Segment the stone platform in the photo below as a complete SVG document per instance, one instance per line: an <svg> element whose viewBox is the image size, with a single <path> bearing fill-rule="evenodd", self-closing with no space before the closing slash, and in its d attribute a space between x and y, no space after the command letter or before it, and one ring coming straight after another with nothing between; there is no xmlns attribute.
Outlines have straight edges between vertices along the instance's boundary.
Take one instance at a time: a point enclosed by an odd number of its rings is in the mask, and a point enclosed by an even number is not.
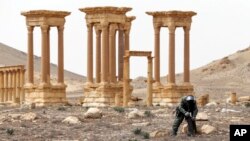
<svg viewBox="0 0 250 141"><path fill-rule="evenodd" d="M30 104L35 103L36 106L46 106L58 104L64 104L67 102L66 97L66 85L50 85L48 86L42 86L44 87L38 86L26 86L24 87L25 93L25 104Z"/></svg>
<svg viewBox="0 0 250 141"><path fill-rule="evenodd" d="M88 107L99 107L116 106L122 106L123 88L123 87L122 83L99 83L95 84L87 83L84 86L84 96L83 105L81 106Z"/></svg>
<svg viewBox="0 0 250 141"><path fill-rule="evenodd" d="M194 90L192 85L188 84L190 85L176 85L158 86L154 86L153 89L153 105L159 105L164 106L177 104L179 102L180 98L186 95L193 95Z"/></svg>

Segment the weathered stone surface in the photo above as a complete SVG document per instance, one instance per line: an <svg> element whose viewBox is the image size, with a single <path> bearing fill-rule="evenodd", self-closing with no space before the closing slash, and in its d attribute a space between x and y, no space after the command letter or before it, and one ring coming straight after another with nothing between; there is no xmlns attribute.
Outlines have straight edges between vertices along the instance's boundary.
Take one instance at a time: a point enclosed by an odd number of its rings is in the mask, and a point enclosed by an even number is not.
<svg viewBox="0 0 250 141"><path fill-rule="evenodd" d="M73 116L70 116L66 118L61 122L65 123L72 124L79 124L80 122L80 121L77 117Z"/></svg>
<svg viewBox="0 0 250 141"><path fill-rule="evenodd" d="M208 121L208 117L207 113L203 112L199 112L196 117L196 120L199 121Z"/></svg>
<svg viewBox="0 0 250 141"><path fill-rule="evenodd" d="M144 117L144 113L138 110L139 109L135 109L128 114L128 118L131 119L142 117Z"/></svg>
<svg viewBox="0 0 250 141"><path fill-rule="evenodd" d="M223 112L233 112L238 113L242 111L238 111L231 109L222 108L221 111L221 112L225 113Z"/></svg>
<svg viewBox="0 0 250 141"><path fill-rule="evenodd" d="M239 102L250 101L250 96L241 96L243 97L239 97L238 100Z"/></svg>
<svg viewBox="0 0 250 141"><path fill-rule="evenodd" d="M89 108L88 110L84 115L85 118L101 118L102 116L103 115L101 110L97 108Z"/></svg>
<svg viewBox="0 0 250 141"><path fill-rule="evenodd" d="M161 114L166 112L168 110L166 109L159 109L155 110L150 111L154 114Z"/></svg>
<svg viewBox="0 0 250 141"><path fill-rule="evenodd" d="M35 103L25 103L21 105L21 109L35 109L36 106Z"/></svg>
<svg viewBox="0 0 250 141"><path fill-rule="evenodd" d="M168 135L168 132L164 130L157 130L155 131L154 131L150 133L150 137L153 138L163 137Z"/></svg>
<svg viewBox="0 0 250 141"><path fill-rule="evenodd" d="M216 131L216 128L210 125L203 125L201 128L201 133L208 134L209 134Z"/></svg>
<svg viewBox="0 0 250 141"><path fill-rule="evenodd" d="M182 131L181 129L182 133L187 133L188 128L188 124L184 124L182 127Z"/></svg>
<svg viewBox="0 0 250 141"><path fill-rule="evenodd" d="M133 123L132 126L139 126L143 127L144 126L148 126L152 124L149 122L143 122L141 123Z"/></svg>
<svg viewBox="0 0 250 141"><path fill-rule="evenodd" d="M19 119L20 119L21 115L22 114L8 114L9 117L16 120Z"/></svg>
<svg viewBox="0 0 250 141"><path fill-rule="evenodd" d="M207 104L204 106L209 107L218 106L218 103L216 102L211 102Z"/></svg>
<svg viewBox="0 0 250 141"><path fill-rule="evenodd" d="M36 113L35 113L29 112L31 113L26 113L22 115L21 115L20 119L23 120L32 120L30 121L37 119L38 117Z"/></svg>

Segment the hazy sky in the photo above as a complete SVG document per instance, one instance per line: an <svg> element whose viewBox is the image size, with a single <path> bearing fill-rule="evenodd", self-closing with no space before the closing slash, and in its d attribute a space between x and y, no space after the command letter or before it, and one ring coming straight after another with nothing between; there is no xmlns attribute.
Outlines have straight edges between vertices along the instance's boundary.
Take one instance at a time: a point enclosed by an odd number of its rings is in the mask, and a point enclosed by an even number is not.
<svg viewBox="0 0 250 141"><path fill-rule="evenodd" d="M86 75L87 67L87 62L86 58L87 54L87 31L85 18L85 14L77 10L80 8L96 6L124 6L131 7L134 9L126 14L130 16L136 16L136 20L133 22L130 34L130 46L131 50L138 50L153 51L154 45L154 35L153 30L152 17L144 13L148 11L189 10L197 12L197 15L193 17L190 40L191 56L191 68L193 69L230 54L250 46L250 0L0 0L0 42L6 44L22 51L27 52L27 31L24 17L19 14L22 11L42 9L51 10L63 10L72 12L66 19L64 36L65 58L65 69L81 74ZM161 33L161 76L166 75L168 68L168 33L167 28L162 28ZM183 29L179 28L176 31L176 72L182 72L183 68ZM142 76L146 76L147 72L147 62L146 58L134 58L131 59L131 77ZM57 64L57 32L56 28L51 28L51 62ZM41 33L39 28L35 28L34 33L34 49L35 55L41 56Z"/></svg>

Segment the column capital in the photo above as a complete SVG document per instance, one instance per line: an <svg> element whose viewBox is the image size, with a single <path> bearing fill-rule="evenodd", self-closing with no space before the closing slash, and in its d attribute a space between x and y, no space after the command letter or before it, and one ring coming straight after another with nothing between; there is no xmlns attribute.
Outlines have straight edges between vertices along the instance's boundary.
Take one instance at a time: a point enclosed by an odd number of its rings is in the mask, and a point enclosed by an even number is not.
<svg viewBox="0 0 250 141"><path fill-rule="evenodd" d="M115 24L111 24L109 28L109 36L115 36L115 32L118 28L119 27Z"/></svg>
<svg viewBox="0 0 250 141"><path fill-rule="evenodd" d="M34 28L34 26L29 26L28 24L27 28L29 33L32 33Z"/></svg>
<svg viewBox="0 0 250 141"><path fill-rule="evenodd" d="M189 32L191 28L191 26L184 26L183 29L185 34L189 33Z"/></svg>
<svg viewBox="0 0 250 141"><path fill-rule="evenodd" d="M94 25L94 28L97 36L100 36L101 31L101 27L100 24L96 25L98 24Z"/></svg>
<svg viewBox="0 0 250 141"><path fill-rule="evenodd" d="M172 25L170 26L168 26L169 32L170 33L175 33L176 26Z"/></svg>
<svg viewBox="0 0 250 141"><path fill-rule="evenodd" d="M101 24L101 28L103 29L108 28L109 24L108 22L104 22L102 23Z"/></svg>
<svg viewBox="0 0 250 141"><path fill-rule="evenodd" d="M63 31L64 30L64 26L63 25L61 26L57 26L58 31Z"/></svg>
<svg viewBox="0 0 250 141"><path fill-rule="evenodd" d="M47 25L42 25L41 28L42 32L48 32L49 28L49 26Z"/></svg>
<svg viewBox="0 0 250 141"><path fill-rule="evenodd" d="M161 27L161 25L160 24L156 24L155 22L154 27L155 34L159 34Z"/></svg>

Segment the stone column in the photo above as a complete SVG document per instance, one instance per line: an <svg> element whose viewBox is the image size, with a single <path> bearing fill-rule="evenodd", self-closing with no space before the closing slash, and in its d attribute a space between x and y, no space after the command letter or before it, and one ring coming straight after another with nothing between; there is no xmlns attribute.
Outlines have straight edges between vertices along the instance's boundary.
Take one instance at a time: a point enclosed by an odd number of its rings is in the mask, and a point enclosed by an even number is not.
<svg viewBox="0 0 250 141"><path fill-rule="evenodd" d="M184 27L184 83L189 83L190 81L190 51L189 42L190 38L189 40L189 35L190 27Z"/></svg>
<svg viewBox="0 0 250 141"><path fill-rule="evenodd" d="M175 31L176 27L174 26L170 26L168 27L169 31L169 69L168 80L168 84L175 84Z"/></svg>
<svg viewBox="0 0 250 141"><path fill-rule="evenodd" d="M148 58L148 71L147 86L147 106L152 106L152 80L153 82L152 77L152 65L153 67L152 61L152 57L150 56L146 57Z"/></svg>
<svg viewBox="0 0 250 141"><path fill-rule="evenodd" d="M96 83L100 83L101 66L101 30L97 29L96 30Z"/></svg>
<svg viewBox="0 0 250 141"><path fill-rule="evenodd" d="M46 75L48 84L50 84L50 27L48 27L47 36L47 44L46 48L47 52L46 56L47 58L46 63L47 71Z"/></svg>
<svg viewBox="0 0 250 141"><path fill-rule="evenodd" d="M16 75L16 88L17 86L16 94L16 98L19 98L19 102L20 100L20 70L17 70ZM21 103L20 102L20 104L21 104Z"/></svg>
<svg viewBox="0 0 250 141"><path fill-rule="evenodd" d="M28 32L28 54L27 58L28 56L27 61L27 78L28 76L27 82L28 80L27 84L29 85L32 85L34 82L34 69L33 54L33 31L34 27L32 26L27 26Z"/></svg>
<svg viewBox="0 0 250 141"><path fill-rule="evenodd" d="M128 106L129 98L129 56L125 56L124 59L124 66L123 81L123 105L124 107Z"/></svg>
<svg viewBox="0 0 250 141"><path fill-rule="evenodd" d="M102 40L101 55L101 82L103 83L107 82L108 74L106 67L108 66L107 54L108 48L108 23L105 23L101 25L102 27Z"/></svg>
<svg viewBox="0 0 250 141"><path fill-rule="evenodd" d="M0 102L3 102L4 97L4 93L3 89L4 81L3 72L0 72Z"/></svg>
<svg viewBox="0 0 250 141"><path fill-rule="evenodd" d="M156 83L156 84L160 84L160 28L162 28L158 25L155 25L154 28L154 36L155 40L154 43L155 41L154 47L155 45L154 54L154 58L155 56L154 63L154 75Z"/></svg>
<svg viewBox="0 0 250 141"><path fill-rule="evenodd" d="M13 86L12 84L13 88L12 95L12 99L13 103L16 103L16 71L17 70L13 71Z"/></svg>
<svg viewBox="0 0 250 141"><path fill-rule="evenodd" d="M47 41L48 43L47 39L48 41L47 35L48 37L48 30L49 26L47 25L43 25L41 26L42 34L42 49L41 64L41 83L40 85L44 86L48 84L47 75L46 76L47 72L47 62L46 64L47 60L46 56L47 52L47 44L48 46Z"/></svg>
<svg viewBox="0 0 250 141"><path fill-rule="evenodd" d="M108 34L107 39L107 48L106 53L107 53L106 57L107 63L106 69L107 75L107 81L110 82L110 74L109 76L110 72L109 67L110 66L109 62L110 64L109 59L109 52L110 48L109 39L109 25L108 27L108 31L107 36Z"/></svg>
<svg viewBox="0 0 250 141"><path fill-rule="evenodd" d="M12 77L12 73L13 72L9 71L8 80L9 84L8 82L8 96L7 101L9 101L10 103L12 96L12 82L13 84Z"/></svg>
<svg viewBox="0 0 250 141"><path fill-rule="evenodd" d="M8 71L5 71L4 76L4 95L3 102L6 102L8 98Z"/></svg>
<svg viewBox="0 0 250 141"><path fill-rule="evenodd" d="M110 27L109 34L109 48L110 46L109 51L109 70L110 82L114 83L115 81L116 83L116 45L115 47L116 42L115 38L116 32L115 25L111 25Z"/></svg>
<svg viewBox="0 0 250 141"><path fill-rule="evenodd" d="M20 88L21 86L20 93L20 103L22 103L25 99L24 89L23 88L25 78L24 80L24 74L25 70L20 70Z"/></svg>
<svg viewBox="0 0 250 141"><path fill-rule="evenodd" d="M125 30L125 38L124 36L125 44L125 51L130 49L129 42L130 42L129 39L129 33L130 31L129 30Z"/></svg>
<svg viewBox="0 0 250 141"><path fill-rule="evenodd" d="M118 33L119 33L118 40L119 40L118 43L119 44L118 51L118 63L119 61L118 66L118 80L121 81L123 77L123 64L124 48L124 31L120 29Z"/></svg>
<svg viewBox="0 0 250 141"><path fill-rule="evenodd" d="M93 25L91 24L87 24L88 37L86 38L88 38L87 45L88 43L87 47L88 45L87 52L88 52L87 57L87 82L92 83L93 83Z"/></svg>
<svg viewBox="0 0 250 141"><path fill-rule="evenodd" d="M58 31L58 76L57 80L58 84L64 84L64 42L63 44L64 40L64 35L63 37L64 33L63 35L64 30L64 26L59 26L57 27Z"/></svg>

